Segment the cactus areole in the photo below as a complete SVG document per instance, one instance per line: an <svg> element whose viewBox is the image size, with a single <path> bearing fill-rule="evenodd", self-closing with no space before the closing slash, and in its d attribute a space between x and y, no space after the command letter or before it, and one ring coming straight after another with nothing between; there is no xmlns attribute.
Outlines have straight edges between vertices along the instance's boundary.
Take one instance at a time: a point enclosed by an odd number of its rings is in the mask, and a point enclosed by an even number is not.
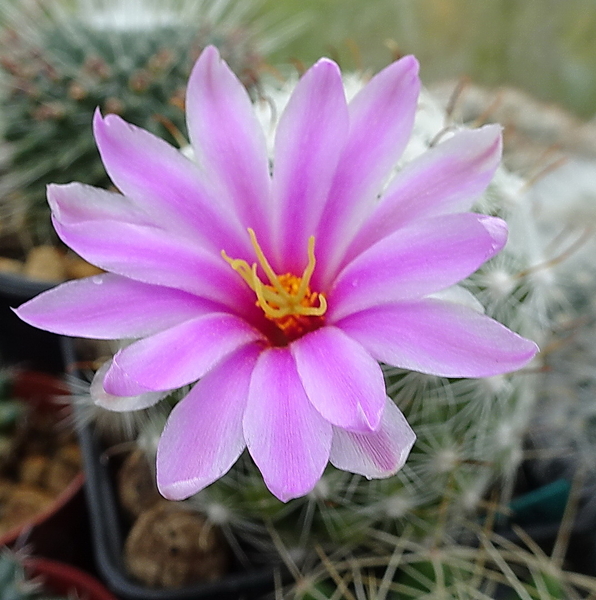
<svg viewBox="0 0 596 600"><path fill-rule="evenodd" d="M504 247L508 229L501 219L467 211L489 183L500 160L501 136L498 125L454 134L401 169L387 186L385 182L411 135L419 90L418 62L409 55L381 70L348 104L338 66L330 60L320 59L299 81L278 123L272 156L245 89L211 46L198 59L188 83L186 105L188 127L196 163L163 141L113 115L95 115L95 138L106 169L121 194L76 184L50 186L48 196L57 233L66 244L107 273L54 288L18 308L19 316L33 325L66 335L131 340L96 377L93 387L97 403L115 410L134 410L155 403L171 391L191 384L190 392L173 408L161 437L157 457L157 482L163 495L173 500L188 497L220 478L247 448L272 493L284 502L311 492L328 464L371 478L389 477L402 467L416 437L395 403L387 398L380 362L445 377L486 377L518 369L535 356L536 345L446 293Z"/></svg>

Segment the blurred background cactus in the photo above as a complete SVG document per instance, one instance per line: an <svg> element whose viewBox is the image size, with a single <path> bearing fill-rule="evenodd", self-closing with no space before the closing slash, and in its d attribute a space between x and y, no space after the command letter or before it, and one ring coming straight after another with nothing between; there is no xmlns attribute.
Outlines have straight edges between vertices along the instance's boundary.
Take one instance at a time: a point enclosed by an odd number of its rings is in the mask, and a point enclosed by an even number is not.
<svg viewBox="0 0 596 600"><path fill-rule="evenodd" d="M596 305L595 301L596 271L593 257L596 250L596 123L584 123L558 107L542 103L517 90L503 87L496 93L467 83L462 89L456 112L456 118L473 121L481 117L508 124L505 130L505 163L526 173L531 183L526 193L536 224L535 235L548 250L541 267L528 274L541 284L540 292L548 305L549 325L543 342L541 371L536 380L537 408L532 412L527 434L527 470L538 484L559 479L569 482L579 475L584 479L585 512L595 516L594 490L596 486L596 405L594 401L596 390ZM442 85L435 90L446 99L449 94L448 86Z"/></svg>
<svg viewBox="0 0 596 600"><path fill-rule="evenodd" d="M596 6L592 0L529 0L522 2L515 0L493 0L486 2L471 0L377 0L370 2L355 0L284 0L283 8L287 15L306 10L312 12L314 17L309 28L275 52L274 58L284 60L290 57L299 57L307 63L314 61L323 53L331 53L346 65L365 66L379 69L386 61L386 49L382 43L388 41L393 49L403 53L413 53L420 59L422 80L427 84L464 75L485 86L509 85L524 90L539 100L558 103L586 120L596 115L596 43ZM266 9L279 4L278 0L265 0Z"/></svg>
<svg viewBox="0 0 596 600"><path fill-rule="evenodd" d="M268 37L253 24L255 3L230 0L123 0L79 0L71 9L56 1L32 0L20 3L8 3L2 7L4 25L0 35L0 119L7 157L0 182L0 219L5 230L18 230L22 244L30 245L54 240L44 188L50 182L61 183L77 181L104 187L110 185L92 138L91 119L95 109L119 114L128 121L145 128L178 145L185 137L184 106L185 84L195 59L207 44L216 44L223 56L250 90L256 86L263 53L271 49L274 37Z"/></svg>
<svg viewBox="0 0 596 600"><path fill-rule="evenodd" d="M586 479L586 491L591 500L591 511L595 514L594 490L596 486L596 299L596 267L594 261L596 240L596 135L591 153L571 157L554 172L548 175L536 186L534 199L543 227L572 250L563 264L555 266L563 295L553 314L553 326L550 332L544 358L545 370L539 381L540 410L534 414L529 434L531 444L538 459L533 464L540 478L552 478L553 474L569 479L579 470Z"/></svg>
<svg viewBox="0 0 596 600"><path fill-rule="evenodd" d="M44 592L42 582L39 578L33 579L28 576L24 563L27 557L25 552L21 551L17 552L10 550L5 547L0 554L0 600L69 600L66 596L51 595Z"/></svg>

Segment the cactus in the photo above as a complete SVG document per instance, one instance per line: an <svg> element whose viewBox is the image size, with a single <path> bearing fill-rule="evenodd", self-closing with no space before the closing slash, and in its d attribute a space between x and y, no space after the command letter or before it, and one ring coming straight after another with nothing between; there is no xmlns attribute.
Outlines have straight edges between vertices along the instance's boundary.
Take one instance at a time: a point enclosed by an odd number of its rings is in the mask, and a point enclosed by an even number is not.
<svg viewBox="0 0 596 600"><path fill-rule="evenodd" d="M568 598L592 597L596 589L596 578L571 572L562 567L557 558L548 556L521 532L528 546L524 547L498 536L490 528L469 524L468 532L477 541L474 547L447 540L428 548L411 540L379 533L383 538L366 551L354 554L348 551L327 555L320 552L320 561L302 571L291 565L295 581L284 588L283 597L289 600L329 600L340 598L363 600L494 600L564 600Z"/></svg>
<svg viewBox="0 0 596 600"><path fill-rule="evenodd" d="M593 259L596 240L596 187L594 176L596 149L594 123L584 123L559 107L539 101L513 88L499 88L499 102L494 102L494 92L466 82L462 89L456 112L462 118L472 121L482 118L507 121L508 129L505 133L505 163L533 174L534 181L529 196L537 226L535 232L537 242L549 247L548 261L533 275L549 308L550 329L543 345L543 370L537 381L538 407L529 426L528 438L531 473L539 481L549 482L559 476L568 480L584 475L591 490L596 482L594 466L596 439L594 396L596 385L593 366L596 359L596 306L594 299L596 272ZM445 101L453 85L443 84L434 89ZM586 496L594 496L589 490Z"/></svg>
<svg viewBox="0 0 596 600"><path fill-rule="evenodd" d="M26 568L24 564L26 556L23 550L16 552L4 547L0 556L0 600L67 600L66 596L57 596L44 593L42 582L38 580L30 580L27 575Z"/></svg>
<svg viewBox="0 0 596 600"><path fill-rule="evenodd" d="M268 561L277 555L276 541L283 543L292 557L304 559L311 555L316 544L329 549L341 544L355 544L366 539L372 527L381 527L397 535L406 533L416 540L431 539L444 530L456 537L464 519L478 509L491 485L499 482L504 503L512 493L515 472L522 458L522 441L535 399L535 375L528 371L484 379L448 379L386 367L385 374L388 392L404 413L419 438L404 468L395 477L373 481L329 467L314 490L307 496L283 504L268 492L257 470L246 455L223 478L187 501L225 531L229 538L241 542L237 547L256 549L255 559ZM504 217L510 228L510 239L505 249L464 283L490 315L515 331L540 342L549 328L552 280L545 241L538 234L524 180L502 168L477 206L479 211ZM422 95L413 136L404 156L405 162L423 151L455 127L427 93ZM285 87L264 87L265 100L257 105L266 132L272 133L294 82L290 81ZM143 446L150 455L154 455L161 428L155 421L141 434ZM346 80L348 95L362 85L362 79L353 75Z"/></svg>
<svg viewBox="0 0 596 600"><path fill-rule="evenodd" d="M582 541L582 536L573 537L574 507L581 498L581 490L575 486L571 489L550 556L544 551L552 546L548 540L543 548L519 526L510 523L503 529L502 506L497 502L487 500L483 519L462 520L459 539L455 539L445 531L438 531L432 541L415 539L413 523L397 536L377 527L370 530L365 544L358 546L346 546L327 553L318 548L318 558L300 567L279 541L277 547L293 579L283 589L283 597L296 600L332 600L338 598L349 598L353 600L495 600L560 600L591 597L596 593L596 577L573 572L573 565L566 560L567 550L573 549L576 557L584 550L591 551L590 542Z"/></svg>
<svg viewBox="0 0 596 600"><path fill-rule="evenodd" d="M108 0L80 0L76 11L70 14L56 2L28 2L24 8L5 7L5 27L0 34L0 112L4 139L9 145L9 158L1 184L0 219L8 231L17 227L30 244L54 240L45 195L45 184L75 180L104 187L109 184L92 137L90 125L93 112L98 106L103 112L116 112L133 123L178 143L184 136L184 90L191 67L202 49L209 44L217 44L222 55L248 87L256 86L256 70L261 60L254 32L241 25L239 21L244 16L239 3L232 0L180 1L128 0L124 3Z"/></svg>
<svg viewBox="0 0 596 600"><path fill-rule="evenodd" d="M594 456L596 452L596 412L594 402L596 379L594 374L596 331L596 305L594 298L596 275L593 258L596 245L594 234L596 230L596 188L593 182L594 162L583 162L576 159L569 162L558 171L552 173L538 190L536 199L541 209L543 227L563 239L561 246L570 255L563 265L556 265L557 274L562 282L563 295L553 314L554 326L547 346L549 350L545 357L545 372L540 381L539 391L541 409L534 417L530 431L530 440L539 459L533 463L540 477L551 476L555 472L570 480L579 472L583 473L592 489L596 483Z"/></svg>

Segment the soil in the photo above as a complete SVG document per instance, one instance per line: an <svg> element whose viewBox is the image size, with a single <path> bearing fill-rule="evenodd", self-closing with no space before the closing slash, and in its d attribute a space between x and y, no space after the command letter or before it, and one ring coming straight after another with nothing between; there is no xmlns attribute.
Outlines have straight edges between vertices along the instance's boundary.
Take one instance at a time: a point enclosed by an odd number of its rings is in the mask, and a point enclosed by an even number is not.
<svg viewBox="0 0 596 600"><path fill-rule="evenodd" d="M31 520L40 513L48 509L52 504L75 478L81 470L81 459L79 447L73 429L65 427L64 416L51 404L42 408L28 403L26 398L22 398L24 407L16 421L5 426L2 432L3 450L0 462L0 537ZM0 397L0 406L10 406L13 399L6 396Z"/></svg>

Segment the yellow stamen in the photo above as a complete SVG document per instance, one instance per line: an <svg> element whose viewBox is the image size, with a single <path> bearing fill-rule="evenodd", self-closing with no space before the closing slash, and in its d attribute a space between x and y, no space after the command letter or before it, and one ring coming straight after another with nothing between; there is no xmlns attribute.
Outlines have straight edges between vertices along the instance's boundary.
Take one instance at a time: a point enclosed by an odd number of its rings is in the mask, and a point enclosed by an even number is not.
<svg viewBox="0 0 596 600"><path fill-rule="evenodd" d="M253 229L248 230L258 261L249 266L246 261L239 259L231 259L222 249L222 256L256 294L257 298L257 306L261 307L267 318L275 321L284 330L291 326L296 326L295 322L289 322L287 318L298 317L320 317L325 314L327 307L326 299L323 294L311 291L309 286L316 264L314 249L315 240L313 235L308 239L308 263L301 278L288 273L280 276L276 274L265 256L257 240ZM259 279L257 272L258 264L262 267L269 281L269 285L265 284ZM318 300L318 306L314 305Z"/></svg>
<svg viewBox="0 0 596 600"><path fill-rule="evenodd" d="M278 291L282 296L286 297L288 296L285 290L279 281L279 280L266 258L256 238L256 235L253 229L248 228L248 232L253 246L257 255L258 260L265 272L270 282ZM256 262L253 266L253 270L256 278ZM314 236L313 238L313 244L314 242Z"/></svg>

